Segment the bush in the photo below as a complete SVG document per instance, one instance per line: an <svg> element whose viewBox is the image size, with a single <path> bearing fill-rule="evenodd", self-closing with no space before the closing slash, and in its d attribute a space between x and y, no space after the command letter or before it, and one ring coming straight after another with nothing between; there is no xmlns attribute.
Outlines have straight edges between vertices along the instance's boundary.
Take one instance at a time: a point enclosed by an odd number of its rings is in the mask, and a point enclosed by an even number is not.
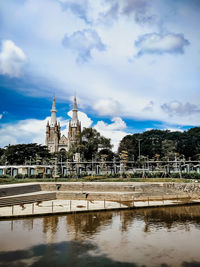
<svg viewBox="0 0 200 267"><path fill-rule="evenodd" d="M143 175L142 172L135 172L130 174L131 178L142 178Z"/></svg>
<svg viewBox="0 0 200 267"><path fill-rule="evenodd" d="M0 178L9 178L10 176L11 175L2 174L1 173Z"/></svg>
<svg viewBox="0 0 200 267"><path fill-rule="evenodd" d="M24 178L24 175L20 174L17 174L14 178L20 179Z"/></svg>
<svg viewBox="0 0 200 267"><path fill-rule="evenodd" d="M64 177L65 178L74 178L74 173L70 174L69 172L69 174L65 174Z"/></svg>
<svg viewBox="0 0 200 267"><path fill-rule="evenodd" d="M195 172L191 172L189 173L182 173L182 177L186 179L200 179L200 173Z"/></svg>
<svg viewBox="0 0 200 267"><path fill-rule="evenodd" d="M33 179L37 177L35 176L37 175L33 174L28 177Z"/></svg>
<svg viewBox="0 0 200 267"><path fill-rule="evenodd" d="M43 173L38 173L37 175L36 173L36 178L43 178Z"/></svg>
<svg viewBox="0 0 200 267"><path fill-rule="evenodd" d="M105 177L110 178L119 178L120 176L120 174L118 173L116 174L109 174ZM98 176L100 176L99 174Z"/></svg>

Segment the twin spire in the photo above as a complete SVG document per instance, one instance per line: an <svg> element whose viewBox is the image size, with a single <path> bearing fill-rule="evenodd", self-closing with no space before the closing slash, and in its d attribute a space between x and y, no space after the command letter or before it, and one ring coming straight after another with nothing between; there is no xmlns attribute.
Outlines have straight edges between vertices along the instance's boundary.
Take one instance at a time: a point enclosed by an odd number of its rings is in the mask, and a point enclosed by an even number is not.
<svg viewBox="0 0 200 267"><path fill-rule="evenodd" d="M73 106L72 113L72 126L77 126L78 118L78 112L77 103L76 96L74 96ZM55 96L53 96L53 102L51 112L51 121L50 126L53 127L57 124L56 113L57 113L55 101Z"/></svg>
<svg viewBox="0 0 200 267"><path fill-rule="evenodd" d="M55 102L55 95L53 98L53 102L51 112L51 124L50 122L51 127L54 127L57 123L56 114L57 112Z"/></svg>
<svg viewBox="0 0 200 267"><path fill-rule="evenodd" d="M77 105L76 96L74 96L74 100L72 112L72 121L71 125L73 126L77 126L78 118L78 112Z"/></svg>

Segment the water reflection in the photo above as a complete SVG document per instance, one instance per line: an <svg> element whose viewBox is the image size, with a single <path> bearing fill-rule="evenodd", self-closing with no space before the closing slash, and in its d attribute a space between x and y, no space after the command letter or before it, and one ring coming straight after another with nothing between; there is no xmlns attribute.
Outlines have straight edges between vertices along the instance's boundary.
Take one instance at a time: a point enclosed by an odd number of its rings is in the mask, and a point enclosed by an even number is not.
<svg viewBox="0 0 200 267"><path fill-rule="evenodd" d="M199 244L200 236L200 206L185 206L181 207L157 208L146 209L128 210L117 212L101 212L77 214L73 214L65 216L52 216L39 218L7 221L0 221L0 266L110 266L181 266L185 267L190 266L200 266Z"/></svg>
<svg viewBox="0 0 200 267"><path fill-rule="evenodd" d="M62 242L47 246L45 245L40 245L29 248L29 250L23 250L11 252L4 252L0 254L0 266L4 267L7 266L53 266L51 267L58 266L122 266L133 266L137 267L138 265L132 263L115 261L109 258L105 255L98 255L94 256L88 253L98 248L90 243L81 243L74 241L69 242ZM79 255L77 258L77 254Z"/></svg>

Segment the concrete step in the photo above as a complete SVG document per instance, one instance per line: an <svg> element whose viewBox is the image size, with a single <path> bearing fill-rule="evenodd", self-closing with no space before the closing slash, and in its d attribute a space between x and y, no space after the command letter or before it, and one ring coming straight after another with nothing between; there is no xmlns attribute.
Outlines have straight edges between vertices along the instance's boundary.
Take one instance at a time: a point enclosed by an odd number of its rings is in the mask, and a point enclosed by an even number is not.
<svg viewBox="0 0 200 267"><path fill-rule="evenodd" d="M52 192L54 193L37 194L34 194L23 196L9 197L0 199L0 207L10 206L14 205L18 205L32 203L42 201L55 200L56 198L56 193Z"/></svg>

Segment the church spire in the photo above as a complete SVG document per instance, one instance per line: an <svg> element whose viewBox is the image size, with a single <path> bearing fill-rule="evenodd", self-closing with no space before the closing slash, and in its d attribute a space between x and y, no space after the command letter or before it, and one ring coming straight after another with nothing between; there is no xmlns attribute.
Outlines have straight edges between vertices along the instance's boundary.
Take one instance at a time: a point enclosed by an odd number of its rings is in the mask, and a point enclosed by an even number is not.
<svg viewBox="0 0 200 267"><path fill-rule="evenodd" d="M76 96L74 96L74 99L72 113L72 126L77 126L78 120L78 112L77 103Z"/></svg>
<svg viewBox="0 0 200 267"><path fill-rule="evenodd" d="M53 98L53 102L51 112L51 125L52 127L56 125L57 122L56 117L56 111L57 113L55 102L55 95Z"/></svg>

